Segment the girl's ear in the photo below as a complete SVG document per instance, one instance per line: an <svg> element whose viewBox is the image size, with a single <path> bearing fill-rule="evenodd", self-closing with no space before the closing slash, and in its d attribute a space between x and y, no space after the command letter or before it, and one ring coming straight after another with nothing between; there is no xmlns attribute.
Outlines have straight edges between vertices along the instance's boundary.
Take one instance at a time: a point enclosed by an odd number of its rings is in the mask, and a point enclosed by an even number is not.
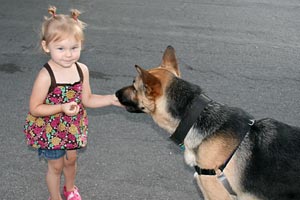
<svg viewBox="0 0 300 200"><path fill-rule="evenodd" d="M46 41L44 40L42 40L41 44L44 51L44 52L49 53L50 51L47 46L46 43Z"/></svg>

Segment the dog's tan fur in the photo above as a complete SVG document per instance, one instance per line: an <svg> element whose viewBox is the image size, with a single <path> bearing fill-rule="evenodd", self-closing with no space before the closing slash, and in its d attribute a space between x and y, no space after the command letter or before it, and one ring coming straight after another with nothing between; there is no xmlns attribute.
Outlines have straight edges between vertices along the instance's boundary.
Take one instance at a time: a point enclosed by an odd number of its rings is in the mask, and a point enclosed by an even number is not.
<svg viewBox="0 0 300 200"><path fill-rule="evenodd" d="M180 74L177 68L177 64L175 65L170 64L170 62L166 62L169 64L162 62L161 65L148 71L150 73L158 79L156 80L150 79L150 80L146 77L140 76L136 77L135 81L133 85L136 90L136 95L139 99L139 101L143 105L138 105L145 108L145 112L151 115L154 121L161 127L169 132L174 132L178 125L179 121L176 120L174 121L165 110L166 110L166 102L164 94L167 87L173 77L173 73L177 76ZM145 74L141 68L137 68L141 74ZM176 68L170 68L174 66ZM146 88L146 93L144 92ZM146 85L143 83L146 82Z"/></svg>
<svg viewBox="0 0 300 200"><path fill-rule="evenodd" d="M238 144L238 140L234 137L230 138L226 135L224 135L221 133L213 137L208 139L204 139L201 144L198 148L197 155L197 162L202 168L209 169L214 169L217 171L219 167L220 166L229 158L234 149Z"/></svg>
<svg viewBox="0 0 300 200"><path fill-rule="evenodd" d="M215 135L215 137L203 140L201 144L198 148L197 155L197 159L196 163L203 168L208 169L215 169L216 172L219 172L218 167L222 165L228 158L233 151L234 147L238 145L238 141L234 138L229 138L221 133ZM205 199L217 200L226 199L231 199L228 193L223 186L217 179L216 176L197 176L197 179L199 179L198 183L203 192ZM233 169L235 166L232 161L226 168L225 172L228 179L232 179L230 175L234 175L234 171Z"/></svg>

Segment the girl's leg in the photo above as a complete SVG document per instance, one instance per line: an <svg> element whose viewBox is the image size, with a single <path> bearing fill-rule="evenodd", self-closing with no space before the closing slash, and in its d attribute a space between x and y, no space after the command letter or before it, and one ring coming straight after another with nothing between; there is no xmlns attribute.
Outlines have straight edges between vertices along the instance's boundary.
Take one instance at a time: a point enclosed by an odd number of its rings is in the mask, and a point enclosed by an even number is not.
<svg viewBox="0 0 300 200"><path fill-rule="evenodd" d="M50 195L51 200L62 200L62 198L60 194L60 182L61 174L63 170L64 164L64 158L62 157L54 160L48 160L48 170L47 174L46 179L47 184Z"/></svg>
<svg viewBox="0 0 300 200"><path fill-rule="evenodd" d="M66 154L66 156L64 156L64 166L63 171L65 179L65 183L66 191L71 191L74 189L75 183L76 174L77 164L77 150L68 150Z"/></svg>

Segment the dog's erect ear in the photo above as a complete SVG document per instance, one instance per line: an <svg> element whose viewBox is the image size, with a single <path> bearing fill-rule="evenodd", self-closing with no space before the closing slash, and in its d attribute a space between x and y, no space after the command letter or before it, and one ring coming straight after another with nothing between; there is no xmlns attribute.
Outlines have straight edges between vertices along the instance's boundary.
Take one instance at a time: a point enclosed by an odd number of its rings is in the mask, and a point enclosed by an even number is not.
<svg viewBox="0 0 300 200"><path fill-rule="evenodd" d="M180 73L176 57L175 53L175 49L171 46L168 46L165 51L163 55L161 66L163 68L165 68L172 72L177 76L180 77Z"/></svg>
<svg viewBox="0 0 300 200"><path fill-rule="evenodd" d="M161 93L161 84L160 80L151 74L150 73L139 66L137 65L135 65L136 69L138 72L143 82L144 89L147 90L144 92L148 95L151 95L153 97L159 96Z"/></svg>

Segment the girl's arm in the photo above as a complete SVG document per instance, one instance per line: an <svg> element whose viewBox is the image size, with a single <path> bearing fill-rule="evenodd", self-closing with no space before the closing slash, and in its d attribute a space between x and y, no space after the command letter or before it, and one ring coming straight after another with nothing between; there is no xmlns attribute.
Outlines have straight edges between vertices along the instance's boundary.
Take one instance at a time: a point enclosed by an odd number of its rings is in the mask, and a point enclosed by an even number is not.
<svg viewBox="0 0 300 200"><path fill-rule="evenodd" d="M102 95L92 94L91 88L90 87L89 76L89 72L87 66L81 63L80 62L80 66L82 70L84 78L83 80L82 99L83 105L86 107L92 108L96 108L113 105L123 107L119 102L115 95L114 94L108 95Z"/></svg>
<svg viewBox="0 0 300 200"><path fill-rule="evenodd" d="M43 68L39 73L37 77L33 86L32 92L29 105L30 113L34 116L48 116L62 112L70 116L72 116L78 113L79 109L76 102L72 102L64 104L52 105L50 105L44 104L51 82L51 78L50 78L49 74L45 68Z"/></svg>

